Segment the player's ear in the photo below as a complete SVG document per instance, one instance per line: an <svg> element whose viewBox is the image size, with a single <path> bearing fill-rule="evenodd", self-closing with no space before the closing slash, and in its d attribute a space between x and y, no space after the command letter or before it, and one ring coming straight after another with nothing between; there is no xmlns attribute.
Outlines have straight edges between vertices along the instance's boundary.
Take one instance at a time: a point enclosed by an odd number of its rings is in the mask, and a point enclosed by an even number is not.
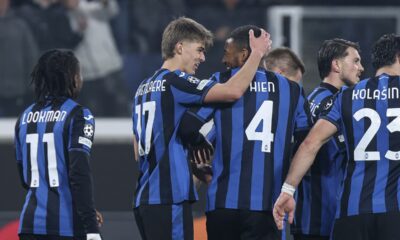
<svg viewBox="0 0 400 240"><path fill-rule="evenodd" d="M334 59L331 64L331 71L338 73L340 72L340 67L341 69L340 65L340 61L338 59Z"/></svg>
<svg viewBox="0 0 400 240"><path fill-rule="evenodd" d="M240 59L239 59L242 66L245 63L250 54L251 53L247 50L249 49L243 48L240 52L240 56L239 54Z"/></svg>
<svg viewBox="0 0 400 240"><path fill-rule="evenodd" d="M183 51L183 44L182 42L178 42L175 46L175 53L179 55L181 55Z"/></svg>

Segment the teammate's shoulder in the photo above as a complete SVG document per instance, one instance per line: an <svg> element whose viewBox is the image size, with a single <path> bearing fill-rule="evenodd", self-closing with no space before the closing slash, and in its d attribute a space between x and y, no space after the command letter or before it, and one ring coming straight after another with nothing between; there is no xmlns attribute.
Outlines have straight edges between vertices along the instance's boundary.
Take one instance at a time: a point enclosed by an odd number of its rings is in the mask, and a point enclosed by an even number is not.
<svg viewBox="0 0 400 240"><path fill-rule="evenodd" d="M176 70L168 73L166 73L165 77L166 79L175 80L185 80L193 84L199 84L201 80L196 77L192 75L187 73L180 70Z"/></svg>

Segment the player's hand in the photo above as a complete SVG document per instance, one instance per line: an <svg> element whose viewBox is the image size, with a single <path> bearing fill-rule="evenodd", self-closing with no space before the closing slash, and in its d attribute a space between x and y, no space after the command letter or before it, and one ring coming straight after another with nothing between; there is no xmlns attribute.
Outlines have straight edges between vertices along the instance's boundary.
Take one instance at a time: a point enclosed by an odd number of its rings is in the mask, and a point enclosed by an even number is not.
<svg viewBox="0 0 400 240"><path fill-rule="evenodd" d="M283 223L285 215L287 212L289 214L288 219L290 225L293 221L295 206L295 201L293 197L286 193L282 192L280 194L274 205L273 212L273 216L278 229L281 230L283 229L284 223Z"/></svg>
<svg viewBox="0 0 400 240"><path fill-rule="evenodd" d="M98 225L98 227L101 227L104 222L104 219L101 213L97 210L95 210L96 212L96 218Z"/></svg>
<svg viewBox="0 0 400 240"><path fill-rule="evenodd" d="M188 146L189 156L190 161L195 163L198 164L206 164L211 165L212 160L214 152L214 149L212 145L205 137L201 135L201 140L199 144L193 145Z"/></svg>
<svg viewBox="0 0 400 240"><path fill-rule="evenodd" d="M261 29L261 34L259 37L255 37L254 35L254 31L252 30L249 31L249 42L252 53L255 53L262 57L270 50L272 46L272 42L270 38L270 34L263 29Z"/></svg>
<svg viewBox="0 0 400 240"><path fill-rule="evenodd" d="M193 175L199 180L207 184L210 184L212 179L213 174L212 170L212 166L208 164L197 164L193 162L191 162L192 170Z"/></svg>
<svg viewBox="0 0 400 240"><path fill-rule="evenodd" d="M86 236L86 240L102 240L102 239L99 233L88 233Z"/></svg>

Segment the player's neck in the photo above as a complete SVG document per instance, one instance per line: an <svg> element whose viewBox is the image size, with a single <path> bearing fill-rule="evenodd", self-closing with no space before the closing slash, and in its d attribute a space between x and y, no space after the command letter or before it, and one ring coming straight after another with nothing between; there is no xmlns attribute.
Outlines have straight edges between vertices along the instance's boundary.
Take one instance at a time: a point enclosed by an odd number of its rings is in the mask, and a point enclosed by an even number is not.
<svg viewBox="0 0 400 240"><path fill-rule="evenodd" d="M182 67L182 65L178 59L174 58L170 58L170 59L165 60L161 68L170 70L171 71L180 70L184 69Z"/></svg>
<svg viewBox="0 0 400 240"><path fill-rule="evenodd" d="M393 76L400 76L400 66L396 66L392 65L390 66L386 66L378 69L376 73L376 76L378 76L382 74L385 74Z"/></svg>
<svg viewBox="0 0 400 240"><path fill-rule="evenodd" d="M340 76L333 76L332 73L330 74L326 77L323 80L324 83L327 83L333 86L338 89L340 89L343 85L344 87L344 82L338 77Z"/></svg>

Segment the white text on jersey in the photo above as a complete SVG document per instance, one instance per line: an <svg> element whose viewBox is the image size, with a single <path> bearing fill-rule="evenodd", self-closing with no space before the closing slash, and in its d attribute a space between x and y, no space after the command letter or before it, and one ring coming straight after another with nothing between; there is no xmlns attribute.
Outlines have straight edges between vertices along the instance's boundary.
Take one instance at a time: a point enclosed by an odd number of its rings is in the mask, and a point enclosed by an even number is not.
<svg viewBox="0 0 400 240"><path fill-rule="evenodd" d="M151 92L165 91L165 87L164 85L166 81L165 79L161 80L156 80L152 81L142 84L139 86L137 91L135 97L143 95L148 93Z"/></svg>
<svg viewBox="0 0 400 240"><path fill-rule="evenodd" d="M59 111L61 110L54 111L50 110L52 111L38 111L34 112L24 113L22 119L22 124L25 124L33 122L35 123L46 122L55 122L64 121L67 114L67 112L65 111Z"/></svg>
<svg viewBox="0 0 400 240"><path fill-rule="evenodd" d="M261 82L253 81L250 85L250 92L275 92L275 86L273 82Z"/></svg>

